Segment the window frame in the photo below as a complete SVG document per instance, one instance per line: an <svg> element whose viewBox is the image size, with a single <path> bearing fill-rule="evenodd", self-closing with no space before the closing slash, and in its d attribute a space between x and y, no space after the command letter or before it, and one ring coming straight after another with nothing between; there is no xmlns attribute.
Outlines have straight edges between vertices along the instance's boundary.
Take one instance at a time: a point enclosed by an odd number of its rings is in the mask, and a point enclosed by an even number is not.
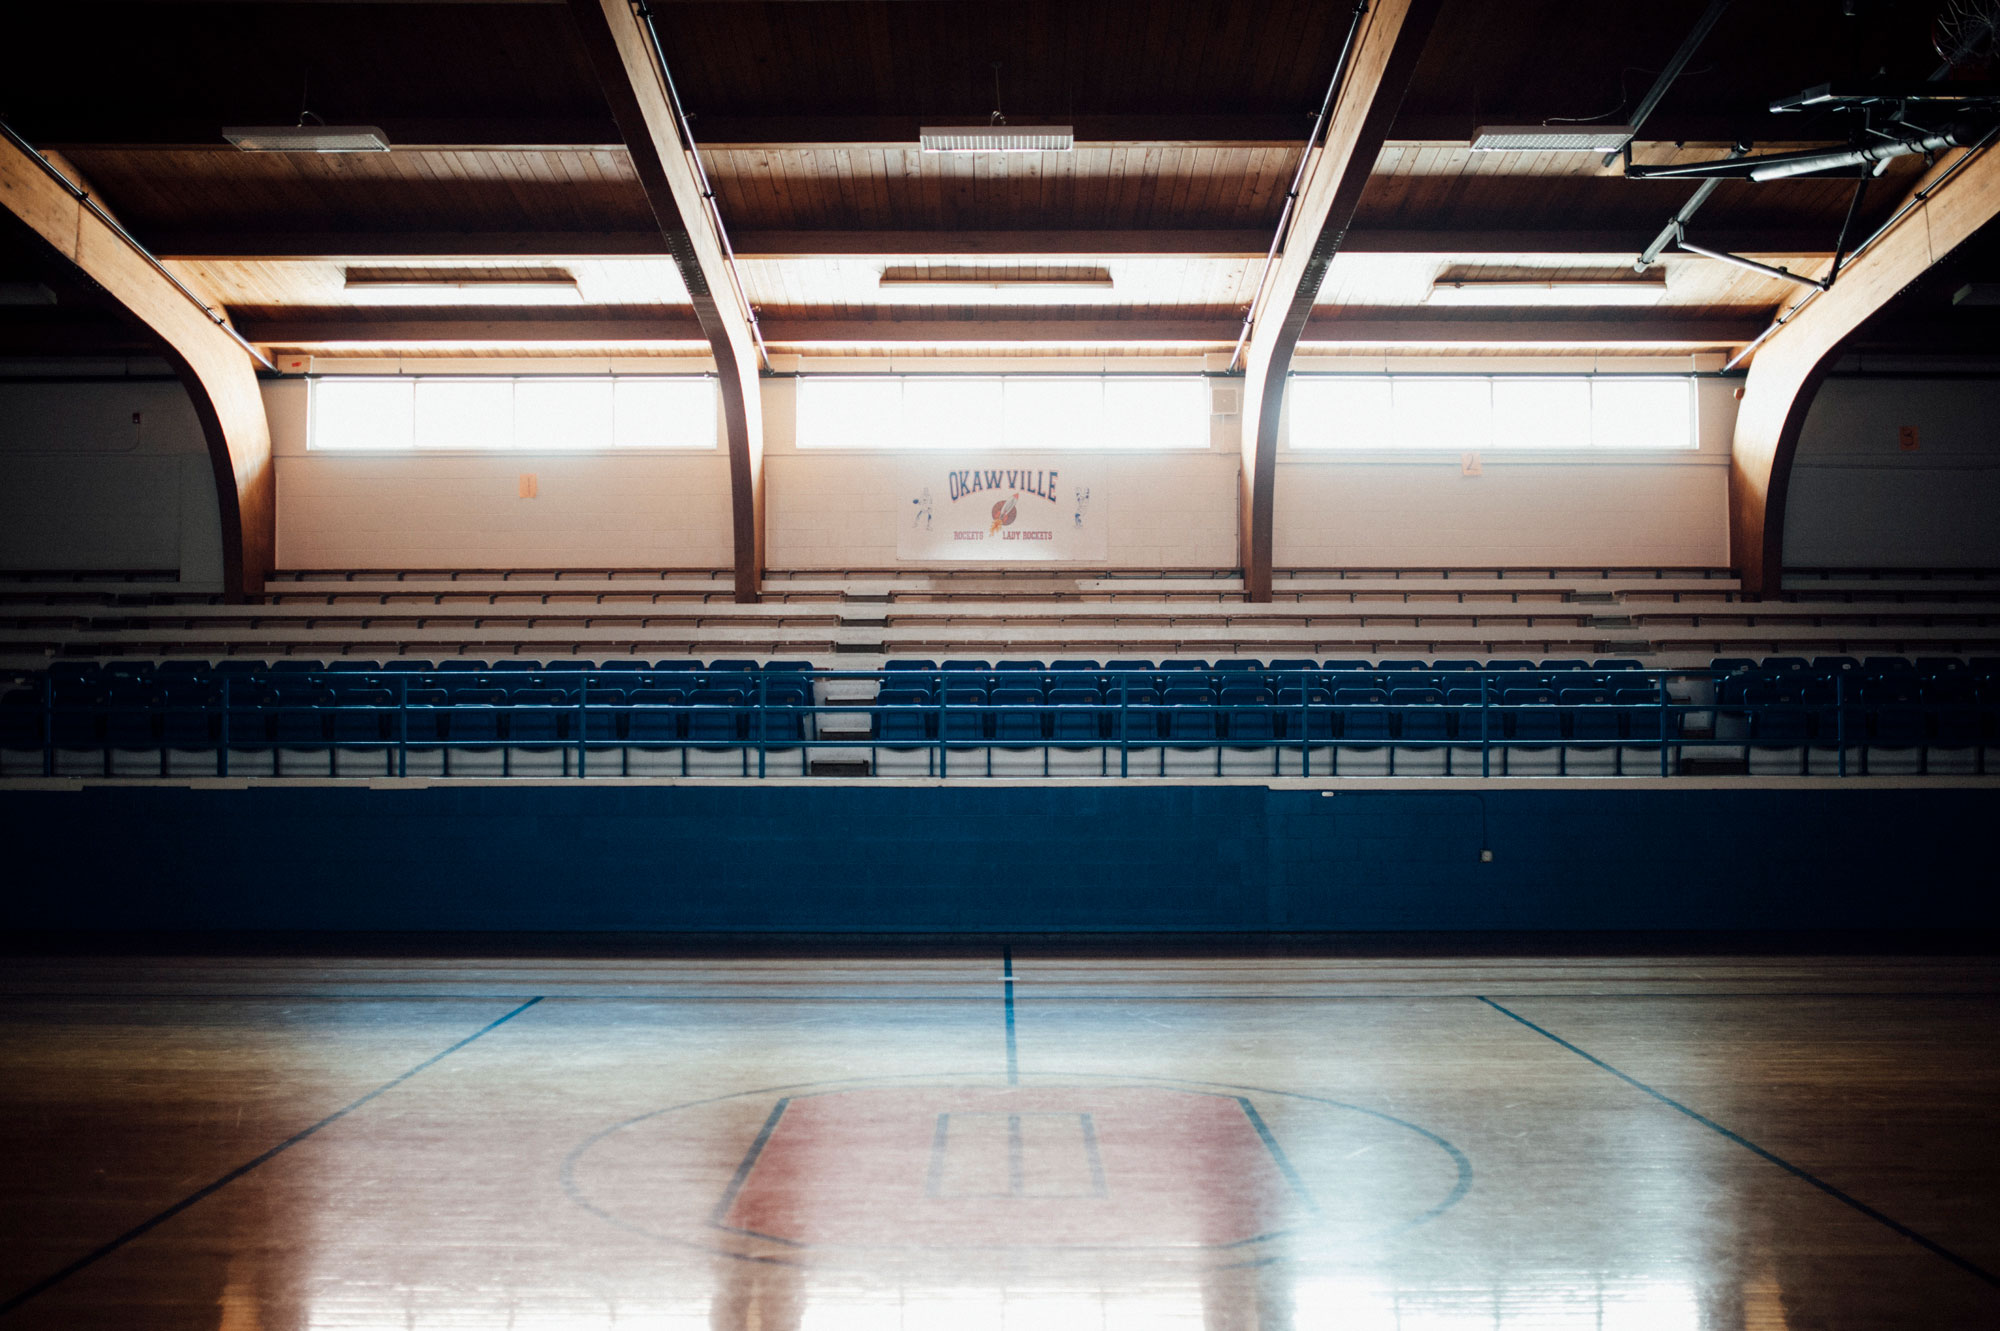
<svg viewBox="0 0 2000 1331"><path fill-rule="evenodd" d="M718 379L712 371L674 374L483 374L457 373L417 374L317 374L308 376L306 453L333 456L565 457L711 453L721 451ZM562 382L603 383L611 393L610 433L602 442L576 446L520 445L518 440L518 412L514 397L521 383L542 385ZM705 383L708 387L710 429L699 443L618 444L617 387L623 383L659 383ZM464 445L425 443L416 432L421 413L418 397L425 384L509 384L508 442L501 444ZM379 444L328 444L321 441L322 389L335 384L385 384L409 384L411 420L406 442Z"/></svg>
<svg viewBox="0 0 2000 1331"><path fill-rule="evenodd" d="M1354 372L1301 370L1290 373L1291 389L1301 381L1386 381L1391 393L1387 417L1394 431L1396 381L1483 381L1487 386L1487 417L1475 437L1458 444L1404 442L1401 438L1358 444L1335 443L1329 431L1313 443L1301 434L1296 410L1303 397L1287 391L1285 454L1302 460L1403 461L1455 459L1466 452L1493 458L1578 461L1651 460L1702 455L1700 373L1666 371L1626 373L1535 371L1497 373L1381 371ZM1581 381L1592 386L1585 412L1588 443L1502 443L1494 389L1499 384L1518 381L1564 382ZM1683 390L1685 406L1685 442L1674 444L1624 444L1600 441L1596 400L1597 383L1674 383Z"/></svg>
<svg viewBox="0 0 2000 1331"><path fill-rule="evenodd" d="M795 375L793 450L813 454L922 456L959 451L990 451L1026 455L1038 452L1136 456L1155 454L1185 456L1211 451L1213 410L1209 396L1209 374L1199 369L1171 372L1023 372L971 371L956 373L814 372ZM894 441L885 443L809 442L809 409L804 400L812 385L844 381L900 384L940 382L994 382L1000 385L1000 419L993 424L990 439L966 441L910 442L907 415L900 413L895 425L881 433ZM1080 443L1068 440L1010 440L1006 416L1008 390L1017 384L1094 382L1099 388L1098 434L1108 435L1104 422L1106 387L1113 382L1132 382L1154 380L1189 387L1193 405L1186 443Z"/></svg>

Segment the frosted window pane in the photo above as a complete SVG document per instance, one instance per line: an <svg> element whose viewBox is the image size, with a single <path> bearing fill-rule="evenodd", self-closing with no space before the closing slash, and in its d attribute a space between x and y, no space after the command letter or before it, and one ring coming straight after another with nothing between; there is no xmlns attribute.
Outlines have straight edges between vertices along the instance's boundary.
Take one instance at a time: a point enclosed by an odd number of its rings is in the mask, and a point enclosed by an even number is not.
<svg viewBox="0 0 2000 1331"><path fill-rule="evenodd" d="M1011 448L1054 448L1097 447L1102 445L1103 381L1089 378L1068 380L1008 380L1004 387L1004 445Z"/></svg>
<svg viewBox="0 0 2000 1331"><path fill-rule="evenodd" d="M516 383L514 401L515 441L517 448L544 450L603 449L611 443L612 404L611 383L606 380L523 380Z"/></svg>
<svg viewBox="0 0 2000 1331"><path fill-rule="evenodd" d="M800 447L850 447L875 448L895 446L900 440L902 382L888 378L816 378L800 381L797 394L797 441Z"/></svg>
<svg viewBox="0 0 2000 1331"><path fill-rule="evenodd" d="M1696 443L1692 426L1692 381L1685 379L1593 380L1593 442L1600 447L1631 448L1689 448Z"/></svg>
<svg viewBox="0 0 2000 1331"><path fill-rule="evenodd" d="M1589 446L1591 435L1591 392L1588 380L1574 379L1495 379L1492 384L1492 408L1490 445L1495 448L1573 448Z"/></svg>
<svg viewBox="0 0 2000 1331"><path fill-rule="evenodd" d="M1001 446L1002 388L1000 379L909 378L904 381L902 442L905 447L971 449Z"/></svg>
<svg viewBox="0 0 2000 1331"><path fill-rule="evenodd" d="M1381 448L1395 446L1390 381L1386 376L1361 378L1299 379L1290 384L1290 438L1293 448Z"/></svg>
<svg viewBox="0 0 2000 1331"><path fill-rule="evenodd" d="M1154 379L1106 379L1104 386L1104 414L1100 446L1109 448L1206 449L1210 442L1209 385L1199 378Z"/></svg>
<svg viewBox="0 0 2000 1331"><path fill-rule="evenodd" d="M713 379L650 380L644 379L618 379L614 389L616 447L713 448L717 446L716 389Z"/></svg>
<svg viewBox="0 0 2000 1331"><path fill-rule="evenodd" d="M1403 378L1393 381L1396 441L1403 447L1475 450L1486 446L1491 414L1491 381L1484 379L1435 379Z"/></svg>
<svg viewBox="0 0 2000 1331"><path fill-rule="evenodd" d="M328 378L315 381L311 388L314 419L310 446L316 449L404 449L412 447L413 405L413 380L339 379Z"/></svg>
<svg viewBox="0 0 2000 1331"><path fill-rule="evenodd" d="M415 439L419 448L511 449L514 382L504 379L482 381L428 380L417 383Z"/></svg>

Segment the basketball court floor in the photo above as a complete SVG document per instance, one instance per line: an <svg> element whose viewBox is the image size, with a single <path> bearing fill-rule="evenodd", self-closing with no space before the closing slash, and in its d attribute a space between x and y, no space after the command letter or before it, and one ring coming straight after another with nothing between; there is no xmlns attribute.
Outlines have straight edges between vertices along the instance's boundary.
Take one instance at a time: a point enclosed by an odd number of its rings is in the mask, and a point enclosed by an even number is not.
<svg viewBox="0 0 2000 1331"><path fill-rule="evenodd" d="M1133 1331L1143 1328L1590 1329L1996 1327L2000 1310L2000 965L1962 957L1545 955L1343 952L1342 948L1163 952L1018 940L590 955L371 955L14 957L0 982L0 1325L72 1328L385 1328Z"/></svg>

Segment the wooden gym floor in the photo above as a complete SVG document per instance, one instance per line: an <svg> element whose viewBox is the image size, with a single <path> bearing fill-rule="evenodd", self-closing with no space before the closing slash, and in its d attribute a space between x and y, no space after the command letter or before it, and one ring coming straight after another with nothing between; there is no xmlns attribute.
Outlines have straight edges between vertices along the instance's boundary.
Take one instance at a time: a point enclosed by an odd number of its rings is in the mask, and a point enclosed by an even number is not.
<svg viewBox="0 0 2000 1331"><path fill-rule="evenodd" d="M1133 1331L1145 1328L1584 1329L1982 1327L2000 1326L2000 963L1972 955L1886 956L1597 942L1087 946L1017 941L540 948L348 944L105 956L42 948L8 957L0 987L0 1325L70 1328L384 1328Z"/></svg>

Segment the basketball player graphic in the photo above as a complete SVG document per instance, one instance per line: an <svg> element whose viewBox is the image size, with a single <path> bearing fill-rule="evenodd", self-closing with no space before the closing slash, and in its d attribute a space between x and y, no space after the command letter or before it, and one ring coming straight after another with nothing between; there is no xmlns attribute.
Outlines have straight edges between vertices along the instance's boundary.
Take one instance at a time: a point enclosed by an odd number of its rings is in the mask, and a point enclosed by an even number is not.
<svg viewBox="0 0 2000 1331"><path fill-rule="evenodd" d="M916 510L913 519L913 528L927 531L931 529L933 506L932 495L927 485L919 497L911 501Z"/></svg>
<svg viewBox="0 0 2000 1331"><path fill-rule="evenodd" d="M1090 490L1086 487L1076 487L1075 492L1075 502L1074 525L1080 529L1084 523L1084 516L1088 508L1090 500Z"/></svg>

